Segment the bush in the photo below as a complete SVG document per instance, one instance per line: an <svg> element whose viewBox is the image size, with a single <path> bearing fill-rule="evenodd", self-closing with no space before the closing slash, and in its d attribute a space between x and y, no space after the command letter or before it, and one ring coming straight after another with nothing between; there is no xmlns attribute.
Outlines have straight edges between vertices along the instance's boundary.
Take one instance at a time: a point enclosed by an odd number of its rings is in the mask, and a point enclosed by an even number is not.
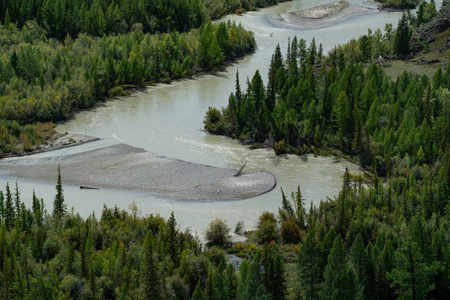
<svg viewBox="0 0 450 300"><path fill-rule="evenodd" d="M265 212L260 216L259 221L259 223L257 228L256 237L258 243L260 244L264 244L269 243L278 239L278 236L276 226L276 219L273 213Z"/></svg>
<svg viewBox="0 0 450 300"><path fill-rule="evenodd" d="M276 155L286 154L284 153L286 153L285 142L282 140L278 142L275 142L274 150Z"/></svg>
<svg viewBox="0 0 450 300"><path fill-rule="evenodd" d="M214 245L223 246L227 246L231 245L231 237L230 233L231 229L223 220L219 219L214 219L208 226L205 232L205 238L210 246Z"/></svg>
<svg viewBox="0 0 450 300"><path fill-rule="evenodd" d="M295 220L291 218L281 224L281 230L280 228L281 233L281 237L284 242L288 244L296 244L300 242L301 240L301 231Z"/></svg>

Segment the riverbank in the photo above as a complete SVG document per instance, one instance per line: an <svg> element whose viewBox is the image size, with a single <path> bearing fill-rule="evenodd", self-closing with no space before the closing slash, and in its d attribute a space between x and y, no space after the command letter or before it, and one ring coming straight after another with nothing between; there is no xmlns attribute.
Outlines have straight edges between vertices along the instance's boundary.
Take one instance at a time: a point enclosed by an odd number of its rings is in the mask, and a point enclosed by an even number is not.
<svg viewBox="0 0 450 300"><path fill-rule="evenodd" d="M0 160L3 159L17 157L27 156L35 154L47 152L75 146L99 140L99 138L86 135L82 134L78 134L64 133L53 132L49 138L47 139L45 143L36 146L30 150L26 151L22 151L15 153L8 153L3 156L0 156Z"/></svg>
<svg viewBox="0 0 450 300"><path fill-rule="evenodd" d="M76 154L46 158L31 158L4 160L0 161L0 170L5 172L7 176L11 176L49 183L56 182L58 164L60 164L63 183L71 185L141 191L159 194L174 199L203 201L244 199L254 197L270 191L276 186L275 176L267 172L245 173L235 169L220 168L164 157L124 144L119 144Z"/></svg>

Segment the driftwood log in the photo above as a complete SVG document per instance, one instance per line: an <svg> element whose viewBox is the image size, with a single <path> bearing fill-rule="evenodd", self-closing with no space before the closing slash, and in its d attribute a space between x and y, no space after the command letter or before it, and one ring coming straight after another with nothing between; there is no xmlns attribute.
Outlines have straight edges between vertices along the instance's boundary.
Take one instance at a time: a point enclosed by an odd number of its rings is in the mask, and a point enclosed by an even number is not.
<svg viewBox="0 0 450 300"><path fill-rule="evenodd" d="M99 188L95 187L84 186L80 186L80 189L86 189L95 190L99 190Z"/></svg>
<svg viewBox="0 0 450 300"><path fill-rule="evenodd" d="M234 176L235 177L241 176L240 175L244 167L246 166L247 162L244 163L244 164Z"/></svg>

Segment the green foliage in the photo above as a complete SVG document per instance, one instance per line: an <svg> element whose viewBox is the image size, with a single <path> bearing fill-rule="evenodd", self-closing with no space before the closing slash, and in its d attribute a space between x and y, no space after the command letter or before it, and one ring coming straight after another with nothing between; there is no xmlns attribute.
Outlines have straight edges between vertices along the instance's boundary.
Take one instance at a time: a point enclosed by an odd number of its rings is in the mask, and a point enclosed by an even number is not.
<svg viewBox="0 0 450 300"><path fill-rule="evenodd" d="M324 279L321 292L321 299L355 299L358 292L357 288L355 275L353 269L349 268L345 260L345 255L343 245L340 236L337 236L333 243L325 270L323 275Z"/></svg>
<svg viewBox="0 0 450 300"><path fill-rule="evenodd" d="M229 246L231 243L231 235L230 233L231 229L226 223L226 222L220 219L214 219L208 226L205 231L205 238L209 244L213 245L224 246Z"/></svg>
<svg viewBox="0 0 450 300"><path fill-rule="evenodd" d="M416 7L419 3L419 0L382 0L379 2L382 2L384 6L388 8L405 9L412 9Z"/></svg>
<svg viewBox="0 0 450 300"><path fill-rule="evenodd" d="M300 252L298 258L299 285L298 290L300 296L306 299L319 299L319 284L322 278L322 273L320 267L320 261L319 250L316 238L315 231L311 230L307 236L303 244Z"/></svg>
<svg viewBox="0 0 450 300"><path fill-rule="evenodd" d="M61 176L61 167L59 163L58 166L58 173L56 189L56 193L53 204L53 214L56 218L60 218L65 214L66 210L66 204L64 203L64 199L62 183Z"/></svg>
<svg viewBox="0 0 450 300"><path fill-rule="evenodd" d="M191 278L197 282L206 276L210 260L202 254L199 242L189 232L174 231L171 240L166 232L177 224L174 217L166 221L157 215L138 218L118 208L104 208L100 220L92 216L85 220L73 212L60 215L57 223L52 215L47 213L41 200L34 193L32 211L25 207L20 197L20 215L26 215L27 225L23 225L23 218L16 217L13 193L9 192L15 220L9 229L5 225L5 211L0 216L0 298L10 298L18 294L25 299L55 299L59 297L66 299L85 299L91 297L106 299L126 298L165 299L178 299L174 296L184 295L181 299L189 299L196 285L189 286ZM180 259L172 259L174 248L181 252Z"/></svg>
<svg viewBox="0 0 450 300"><path fill-rule="evenodd" d="M254 50L255 42L252 33L244 30L242 26L229 22L221 24L204 23L200 28L181 33L175 32L169 33L145 34L138 28L130 33L96 38L80 33L75 40L67 36L63 42L47 38L44 29L34 21L30 21L20 30L12 26L8 28L0 25L0 157L7 153L28 151L43 140L43 136L35 122L59 121L67 118L76 111L94 106L96 102L108 96L113 97L122 93L123 88L138 85L144 85L149 82L156 82L188 77L199 71L208 71L218 68L225 61L233 59Z"/></svg>
<svg viewBox="0 0 450 300"><path fill-rule="evenodd" d="M276 222L277 222L275 217L273 213L268 212L264 212L259 218L259 220L256 233L256 239L259 244L265 244L269 243L278 239L278 235Z"/></svg>
<svg viewBox="0 0 450 300"><path fill-rule="evenodd" d="M372 63L365 67L360 61L377 57L382 54L393 55L394 36L399 37L400 28L394 34L391 27L387 26L384 35L379 31L365 35L357 41L353 40L349 44L337 47L326 57L323 57L320 69L309 64L306 55L303 62L296 58L307 54L305 41L294 38L289 44L289 52L287 56L296 60L288 59L286 68L280 60L281 55L277 46L272 58L269 74L269 81L265 89L261 84L261 75L257 71L250 82L248 79L246 93L241 92L238 75L235 92L231 94L228 107L221 110L210 108L205 118L205 128L208 132L240 138L244 136L258 143L272 141L276 154L289 153L304 154L318 148L334 148L346 154L356 156L361 164L370 169L375 169L379 176L385 176L392 168L392 160L399 161L405 159L406 154L413 159L413 163L418 165L431 164L434 158L442 156L445 151L441 147L446 144L443 118L448 113L444 105L448 88L449 70L437 69L431 86L426 78L404 72L396 81L392 81L379 65ZM408 37L409 44L409 25L405 14L402 18Z"/></svg>
<svg viewBox="0 0 450 300"><path fill-rule="evenodd" d="M395 37L395 45L394 43L395 50L397 55L402 56L407 56L410 52L410 43L411 33L410 31L408 18L406 13L403 13L401 18L399 21Z"/></svg>

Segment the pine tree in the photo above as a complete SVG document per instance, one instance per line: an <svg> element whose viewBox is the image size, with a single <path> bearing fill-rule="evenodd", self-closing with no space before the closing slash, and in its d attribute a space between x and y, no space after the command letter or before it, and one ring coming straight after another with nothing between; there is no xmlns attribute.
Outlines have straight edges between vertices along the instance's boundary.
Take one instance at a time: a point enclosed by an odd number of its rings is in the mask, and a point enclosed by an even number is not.
<svg viewBox="0 0 450 300"><path fill-rule="evenodd" d="M0 225L0 275L4 270L4 266L6 262L6 252L7 248L6 239L6 230L7 230L3 222Z"/></svg>
<svg viewBox="0 0 450 300"><path fill-rule="evenodd" d="M170 217L167 222L167 231L168 239L167 241L169 250L169 254L171 259L175 266L177 266L179 262L179 247L177 237L178 232L176 226L178 225L174 216L174 212L172 212Z"/></svg>
<svg viewBox="0 0 450 300"><path fill-rule="evenodd" d="M278 248L275 244L263 245L261 264L263 268L263 273L262 282L264 286L266 291L271 294L273 299L278 299L282 300L285 299L286 293L285 273L284 266L282 258L282 254Z"/></svg>
<svg viewBox="0 0 450 300"><path fill-rule="evenodd" d="M15 187L14 197L16 212L16 216L19 217L21 213L21 206L20 197L20 193L17 181Z"/></svg>
<svg viewBox="0 0 450 300"><path fill-rule="evenodd" d="M201 287L200 282L198 282L198 283L193 294L192 295L191 300L205 300L207 299Z"/></svg>
<svg viewBox="0 0 450 300"><path fill-rule="evenodd" d="M58 164L58 175L56 189L56 193L53 204L53 215L58 218L60 218L65 214L66 210L66 206L64 202L63 187L62 188L61 171L60 164Z"/></svg>
<svg viewBox="0 0 450 300"><path fill-rule="evenodd" d="M324 281L322 285L322 289L320 295L322 299L356 299L357 294L358 292L355 275L353 269L349 268L347 264L343 244L340 236L337 236L334 241L328 258L328 262L324 272Z"/></svg>
<svg viewBox="0 0 450 300"><path fill-rule="evenodd" d="M268 80L266 98L266 106L269 111L272 112L275 106L276 101L277 87L277 75L276 77L277 72L283 65L283 59L279 45L278 44L272 56L268 74Z"/></svg>
<svg viewBox="0 0 450 300"><path fill-rule="evenodd" d="M10 190L9 183L7 183L6 188L6 192L5 197L6 195L5 210L5 214L4 212L5 218L5 226L7 230L9 230L13 227L15 219L15 215L13 202L12 195Z"/></svg>
<svg viewBox="0 0 450 300"><path fill-rule="evenodd" d="M388 278L392 281L392 286L395 287L397 292L405 299L410 299L414 300L421 299L426 299L428 294L434 287L430 281L430 270L423 261L423 257L416 243L412 241L409 237L401 238L399 247L394 255L394 269L388 274Z"/></svg>
<svg viewBox="0 0 450 300"><path fill-rule="evenodd" d="M5 207L3 191L0 190L0 222L2 222L5 217Z"/></svg>
<svg viewBox="0 0 450 300"><path fill-rule="evenodd" d="M158 263L154 254L154 237L151 228L147 233L143 244L142 255L142 281L144 297L146 299L152 300L153 299L161 299L161 284L159 276Z"/></svg>
<svg viewBox="0 0 450 300"><path fill-rule="evenodd" d="M351 110L350 103L347 94L343 91L341 91L337 99L334 109L333 113L336 126L337 130L337 137L339 146L341 150L346 151L350 148L352 141L352 133Z"/></svg>
<svg viewBox="0 0 450 300"><path fill-rule="evenodd" d="M366 275L367 269L368 259L361 234L358 234L351 247L349 255L351 265L355 271L359 284L360 288L365 288L367 285L367 273Z"/></svg>
<svg viewBox="0 0 450 300"><path fill-rule="evenodd" d="M314 65L316 63L317 57L317 47L316 45L315 38L313 38L310 45L308 55L308 62L310 66Z"/></svg>
<svg viewBox="0 0 450 300"><path fill-rule="evenodd" d="M433 278L434 290L430 294L430 299L445 299L450 293L450 247L448 234L442 229L440 229L434 233L431 245L431 261L433 262L433 266L435 270Z"/></svg>
<svg viewBox="0 0 450 300"><path fill-rule="evenodd" d="M319 251L314 230L311 230L307 236L304 242L298 257L299 287L299 291L302 298L311 300L315 299L319 299L318 288L319 290L319 284L321 280L322 274L320 271L319 257Z"/></svg>
<svg viewBox="0 0 450 300"><path fill-rule="evenodd" d="M290 202L287 198L282 188L281 187L282 199L282 207L278 209L281 222L282 221L286 221L293 217L294 215L294 210Z"/></svg>
<svg viewBox="0 0 450 300"><path fill-rule="evenodd" d="M396 54L400 56L406 56L410 54L410 40L411 34L410 32L408 18L406 13L403 13L401 18L399 21L396 32L395 36L394 45Z"/></svg>
<svg viewBox="0 0 450 300"><path fill-rule="evenodd" d="M237 297L237 285L238 287L237 277L235 273L235 268L232 264L228 264L227 268L225 269L224 282L225 290L224 299L230 300L232 299L236 299Z"/></svg>

